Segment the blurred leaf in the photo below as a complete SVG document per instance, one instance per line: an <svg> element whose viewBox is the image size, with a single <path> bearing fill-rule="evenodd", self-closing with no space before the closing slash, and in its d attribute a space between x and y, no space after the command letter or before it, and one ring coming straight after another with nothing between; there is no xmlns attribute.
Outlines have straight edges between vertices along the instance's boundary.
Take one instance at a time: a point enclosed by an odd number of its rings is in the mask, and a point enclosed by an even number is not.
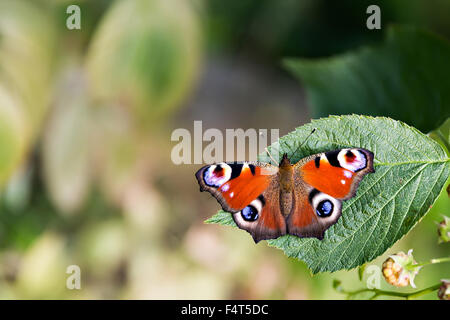
<svg viewBox="0 0 450 320"><path fill-rule="evenodd" d="M376 172L368 175L362 180L355 197L343 203L342 214L337 223L327 230L323 240L312 238L304 238L288 235L272 240L268 240L269 245L282 249L288 256L305 261L313 273L354 268L374 259L389 248L412 228L426 213L439 195L450 172L450 160L440 145L417 130L401 122L381 117L376 118L352 115L338 117L334 116L317 120L298 128L293 132L281 138L279 145L273 145L270 149L279 150L280 154L287 152L293 163L308 155L346 147L361 147L373 151L375 156L374 164ZM235 226L231 214L221 211L206 222ZM291 151L296 149L310 133L313 127L317 131L307 140L303 148L293 155ZM270 162L266 154L259 158L264 162Z"/></svg>
<svg viewBox="0 0 450 320"><path fill-rule="evenodd" d="M127 249L130 239L127 235L124 225L120 219L109 219L96 223L92 223L86 226L79 235L79 240L77 244L78 260L83 261L83 266L87 267L92 275L107 277L111 275L123 262L127 253Z"/></svg>
<svg viewBox="0 0 450 320"><path fill-rule="evenodd" d="M417 30L413 28L396 26L389 29L385 42L380 46L366 47L356 51L326 59L313 60L299 59L289 59L285 61L286 67L303 82L306 87L314 117L325 116L332 114L360 114L388 116L414 126L424 132L428 132L441 124L443 120L450 116L450 81L448 76L450 72L450 44L445 40L427 32Z"/></svg>
<svg viewBox="0 0 450 320"><path fill-rule="evenodd" d="M159 118L177 107L192 86L199 62L200 54L200 39L196 17L188 2L182 1L129 0L131 1L116 1L102 20L92 40L87 59L87 68L90 78L93 97L106 104L117 102L133 110L133 114L140 123L149 128L158 123Z"/></svg>
<svg viewBox="0 0 450 320"><path fill-rule="evenodd" d="M24 210L28 205L30 200L32 184L32 169L29 165L25 165L15 172L13 176L10 178L3 195L4 199L4 203L6 207L13 212L19 212Z"/></svg>
<svg viewBox="0 0 450 320"><path fill-rule="evenodd" d="M45 233L34 242L32 247L25 254L21 263L19 272L17 276L17 287L20 293L20 296L29 299L54 299L61 298L67 290L65 287L66 281L66 269L69 264L67 254L64 249L65 245L64 239L59 235L49 232Z"/></svg>
<svg viewBox="0 0 450 320"><path fill-rule="evenodd" d="M92 109L89 105L86 95L85 81L80 72L71 71L62 84L55 102L55 106L48 122L43 140L42 158L43 162L45 182L53 202L62 213L72 213L79 209L83 204L89 191L92 169L92 148L91 144L92 126Z"/></svg>
<svg viewBox="0 0 450 320"><path fill-rule="evenodd" d="M367 28L362 28L367 17L364 13L369 5L374 4L369 0L361 0L357 1L343 0L336 2L325 0L304 1L292 0L279 1L275 0L233 0L229 1L215 0L207 0L205 6L207 11L206 20L206 33L213 48L225 50L242 50L243 45L247 51L257 51L252 53L273 59L275 63L283 56L328 56L334 53L344 51L370 41L379 40L382 31L374 30L367 32ZM401 20L399 16L404 16L407 11L417 7L408 0L408 6L404 6L403 0L390 1L386 0L376 0L383 12L383 24ZM345 20L345 28L341 27Z"/></svg>
<svg viewBox="0 0 450 320"><path fill-rule="evenodd" d="M31 145L42 122L49 104L49 100L53 57L54 39L55 35L51 21L47 14L37 6L30 2L6 0L0 2L0 143L1 147L0 156L0 185L21 165L27 150Z"/></svg>
<svg viewBox="0 0 450 320"><path fill-rule="evenodd" d="M96 147L95 164L98 169L95 173L103 193L113 203L120 204L123 199L126 192L136 181L137 172L139 164L143 156L141 152L142 146L142 138L138 133L130 116L124 109L117 105L109 105L95 109L96 129L94 133L94 143Z"/></svg>
<svg viewBox="0 0 450 320"><path fill-rule="evenodd" d="M24 116L21 112L19 105L20 104L0 83L0 165L0 187L8 179L15 169L20 166L24 154L25 144L25 123Z"/></svg>
<svg viewBox="0 0 450 320"><path fill-rule="evenodd" d="M438 142L445 148L448 154L450 154L450 118L446 118L448 119L438 128L430 133L430 137L437 141Z"/></svg>
<svg viewBox="0 0 450 320"><path fill-rule="evenodd" d="M30 1L14 0L2 0L0 4L0 82L7 86L10 93L16 95L21 101L19 107L28 121L26 129L26 141L33 139L43 120L49 105L53 70L56 33L52 18L49 14L37 5Z"/></svg>

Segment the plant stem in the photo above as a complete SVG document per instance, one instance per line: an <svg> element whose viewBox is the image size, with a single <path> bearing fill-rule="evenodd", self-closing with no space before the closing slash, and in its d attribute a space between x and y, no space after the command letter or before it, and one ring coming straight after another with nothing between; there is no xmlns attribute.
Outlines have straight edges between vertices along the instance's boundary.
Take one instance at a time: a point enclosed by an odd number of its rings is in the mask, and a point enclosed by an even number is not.
<svg viewBox="0 0 450 320"><path fill-rule="evenodd" d="M430 287L414 292L416 293L411 293L405 298L408 299L414 299L419 296L427 294L439 289L442 284L440 283L439 283Z"/></svg>
<svg viewBox="0 0 450 320"><path fill-rule="evenodd" d="M450 262L450 257L442 257L444 258L440 258L432 259L426 262L420 263L414 266L425 266L427 265L441 263L446 262Z"/></svg>
<svg viewBox="0 0 450 320"><path fill-rule="evenodd" d="M390 296L401 297L407 299L407 300L414 299L423 295L430 293L439 289L442 283L439 283L424 289L409 293L382 290L378 289L371 289L367 288L354 291L346 291L341 288L340 292L347 294L348 298L364 292L370 292L374 295L369 299L374 299L379 296Z"/></svg>

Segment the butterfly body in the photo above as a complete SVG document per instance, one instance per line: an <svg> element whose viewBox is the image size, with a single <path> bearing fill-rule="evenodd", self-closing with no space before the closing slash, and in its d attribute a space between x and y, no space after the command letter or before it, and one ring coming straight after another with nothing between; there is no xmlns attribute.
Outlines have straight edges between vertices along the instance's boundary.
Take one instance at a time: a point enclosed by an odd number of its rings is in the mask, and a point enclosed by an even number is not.
<svg viewBox="0 0 450 320"><path fill-rule="evenodd" d="M293 195L294 197L294 186L295 188L293 167L290 162L290 160L284 155L279 167L278 179L280 186L280 206L281 212L285 217L291 212L294 202Z"/></svg>
<svg viewBox="0 0 450 320"><path fill-rule="evenodd" d="M201 191L208 191L218 200L224 210L232 213L234 220L239 228L248 231L256 242L265 239L273 239L286 234L290 234L302 237L315 237L319 239L323 238L325 230L337 221L341 214L342 202L354 196L359 183L366 173L374 172L373 165L373 153L365 149L342 149L309 156L292 165L285 153L278 167L268 164L256 162L230 163L220 163L206 166L197 171L196 175Z"/></svg>

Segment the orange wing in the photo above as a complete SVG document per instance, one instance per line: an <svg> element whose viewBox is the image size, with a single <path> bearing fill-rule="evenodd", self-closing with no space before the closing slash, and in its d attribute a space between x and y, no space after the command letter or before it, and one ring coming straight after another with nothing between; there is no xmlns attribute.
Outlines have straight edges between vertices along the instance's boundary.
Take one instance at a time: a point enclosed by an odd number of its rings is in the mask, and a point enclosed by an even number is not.
<svg viewBox="0 0 450 320"><path fill-rule="evenodd" d="M373 165L373 153L364 149L342 149L307 157L308 161L298 164L302 179L310 186L335 198L345 200L354 196L359 183L365 174L370 172L374 172Z"/></svg>
<svg viewBox="0 0 450 320"><path fill-rule="evenodd" d="M354 196L360 181L367 173L374 172L373 165L373 153L365 149L341 149L311 156L300 161L294 166L295 196L295 207L287 218L287 225L288 233L303 237L314 237L322 239L326 230L337 221L341 214L342 201Z"/></svg>
<svg viewBox="0 0 450 320"><path fill-rule="evenodd" d="M265 239L275 238L286 233L286 225L285 220L280 210L279 199L279 185L277 173L279 168L267 164L249 163L222 163L206 166L200 169L196 174L197 179L200 185L201 191L208 191L218 200L224 210L233 213L233 218L239 228L246 230L251 234L255 242Z"/></svg>

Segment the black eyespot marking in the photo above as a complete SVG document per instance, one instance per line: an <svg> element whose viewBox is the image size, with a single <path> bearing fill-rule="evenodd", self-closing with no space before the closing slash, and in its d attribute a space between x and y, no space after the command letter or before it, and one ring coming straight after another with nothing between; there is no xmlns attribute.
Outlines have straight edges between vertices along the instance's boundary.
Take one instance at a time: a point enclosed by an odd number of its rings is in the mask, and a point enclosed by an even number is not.
<svg viewBox="0 0 450 320"><path fill-rule="evenodd" d="M249 167L251 171L252 175L255 175L255 166L251 164L249 164Z"/></svg>
<svg viewBox="0 0 450 320"><path fill-rule="evenodd" d="M333 151L327 152L325 154L328 160L331 165L337 167L341 167L341 166L338 160L338 155L340 151L341 150L337 150Z"/></svg>
<svg viewBox="0 0 450 320"><path fill-rule="evenodd" d="M332 202L328 200L322 200L318 205L316 209L316 212L318 216L323 218L326 217L330 216L333 211L333 208L334 206Z"/></svg>
<svg viewBox="0 0 450 320"><path fill-rule="evenodd" d="M312 201L315 196L320 193L320 191L314 188L315 189L312 189L310 193L308 198L310 203L312 204L313 203Z"/></svg>
<svg viewBox="0 0 450 320"><path fill-rule="evenodd" d="M258 218L259 217L257 209L252 205L248 205L248 206L244 208L241 212L241 214L242 218L246 221L256 221Z"/></svg>
<svg viewBox="0 0 450 320"><path fill-rule="evenodd" d="M264 197L263 195L259 195L257 199L260 200L260 201L262 205L262 207L264 207L266 202Z"/></svg>
<svg viewBox="0 0 450 320"><path fill-rule="evenodd" d="M315 165L317 169L318 168L320 167L320 157L318 157L320 156L316 157L314 161L315 161Z"/></svg>
<svg viewBox="0 0 450 320"><path fill-rule="evenodd" d="M356 157L355 155L351 150L348 150L346 153L345 157L352 160Z"/></svg>
<svg viewBox="0 0 450 320"><path fill-rule="evenodd" d="M219 164L215 167L214 172L216 174L222 171L223 169L221 165Z"/></svg>
<svg viewBox="0 0 450 320"><path fill-rule="evenodd" d="M230 180L235 178L239 176L241 173L243 165L242 163L232 163L228 165L231 167L231 175Z"/></svg>

